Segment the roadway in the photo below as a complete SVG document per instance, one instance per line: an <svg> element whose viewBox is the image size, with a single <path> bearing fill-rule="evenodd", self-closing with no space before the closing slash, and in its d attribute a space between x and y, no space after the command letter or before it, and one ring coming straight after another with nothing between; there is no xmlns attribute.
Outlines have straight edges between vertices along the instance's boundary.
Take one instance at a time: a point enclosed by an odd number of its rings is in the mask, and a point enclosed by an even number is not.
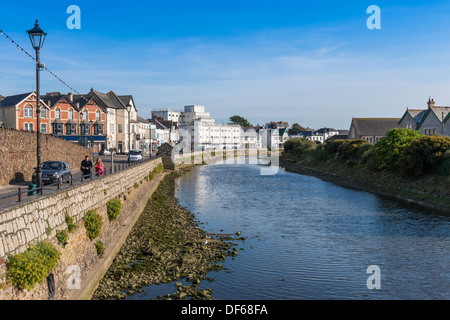
<svg viewBox="0 0 450 320"><path fill-rule="evenodd" d="M27 180L26 182L5 186L0 186L0 210L18 204L18 189L21 188L23 192L28 190L28 186L31 182ZM111 167L114 166L115 170L118 171L125 168L128 163L128 159L127 155L101 156L95 155L92 160L93 164L100 157L104 165L104 169L107 175L111 174ZM45 186L43 193L44 196L57 192L59 190L63 190L71 187L70 183L63 183L58 190L58 185L52 186ZM82 183L81 178L82 174L79 168L71 168L73 177L73 185L78 185ZM22 194L22 202L27 202L42 196L38 195L34 195L28 198L28 192ZM147 161L150 160L149 155L143 156L143 161ZM157 158L153 154L151 159ZM10 195L12 197L6 197ZM96 178L94 174L93 177ZM92 171L95 173L95 170Z"/></svg>

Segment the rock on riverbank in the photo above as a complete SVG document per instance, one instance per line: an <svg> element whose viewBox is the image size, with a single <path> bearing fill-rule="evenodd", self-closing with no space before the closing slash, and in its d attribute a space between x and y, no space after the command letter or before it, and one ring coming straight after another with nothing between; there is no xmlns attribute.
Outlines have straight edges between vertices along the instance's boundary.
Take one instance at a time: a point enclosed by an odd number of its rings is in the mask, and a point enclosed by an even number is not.
<svg viewBox="0 0 450 320"><path fill-rule="evenodd" d="M194 215L179 205L177 200L174 196L174 185L177 173L167 175L152 197L121 250L116 257L113 263L94 294L93 300L99 300L122 299L142 291L142 288L155 284L170 283L184 278L193 285L186 287L176 286L177 293L165 298L186 299L211 299L212 290L198 290L197 288L208 272L221 270L220 261L233 254L231 238L212 237L199 227Z"/></svg>

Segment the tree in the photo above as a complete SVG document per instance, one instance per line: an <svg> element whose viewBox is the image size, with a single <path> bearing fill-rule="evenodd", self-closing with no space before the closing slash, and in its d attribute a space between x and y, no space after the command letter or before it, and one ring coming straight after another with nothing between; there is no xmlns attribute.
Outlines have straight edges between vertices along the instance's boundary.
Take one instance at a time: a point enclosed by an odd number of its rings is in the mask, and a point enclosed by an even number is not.
<svg viewBox="0 0 450 320"><path fill-rule="evenodd" d="M236 115L235 115L231 117L230 118L230 122L234 124L238 124L244 127L250 127L252 126L248 120L240 116Z"/></svg>
<svg viewBox="0 0 450 320"><path fill-rule="evenodd" d="M295 123L289 131L289 134L292 135L297 135L301 132L303 131L307 131L308 130L297 123Z"/></svg>
<svg viewBox="0 0 450 320"><path fill-rule="evenodd" d="M398 162L403 156L404 151L413 141L418 140L420 136L419 132L410 129L398 128L387 130L386 137L382 139L377 143L375 145L373 150L376 159L378 163L378 169L381 170L387 169L393 171L398 170L400 165Z"/></svg>

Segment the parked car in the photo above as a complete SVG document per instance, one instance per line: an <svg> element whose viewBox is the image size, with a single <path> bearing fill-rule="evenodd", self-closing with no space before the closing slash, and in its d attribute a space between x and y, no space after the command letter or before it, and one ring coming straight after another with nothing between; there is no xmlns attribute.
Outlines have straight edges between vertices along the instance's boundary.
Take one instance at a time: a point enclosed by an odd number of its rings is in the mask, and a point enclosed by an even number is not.
<svg viewBox="0 0 450 320"><path fill-rule="evenodd" d="M142 159L142 151L138 150L131 150L128 156L128 161L130 162L141 161Z"/></svg>
<svg viewBox="0 0 450 320"><path fill-rule="evenodd" d="M99 155L102 156L107 156L111 155L111 153L115 155L116 155L116 152L114 151L112 152L108 150L103 150L99 152Z"/></svg>
<svg viewBox="0 0 450 320"><path fill-rule="evenodd" d="M42 179L43 184L51 184L55 183L59 181L62 182L68 180L71 174L71 170L68 164L64 162L58 161L49 161L42 164ZM37 183L36 175L34 172L32 178L33 183Z"/></svg>

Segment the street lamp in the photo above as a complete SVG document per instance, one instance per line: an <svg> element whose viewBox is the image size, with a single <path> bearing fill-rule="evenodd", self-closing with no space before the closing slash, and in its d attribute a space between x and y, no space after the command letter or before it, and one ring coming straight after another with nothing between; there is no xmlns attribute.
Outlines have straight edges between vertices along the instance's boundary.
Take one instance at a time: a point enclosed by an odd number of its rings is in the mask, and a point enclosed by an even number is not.
<svg viewBox="0 0 450 320"><path fill-rule="evenodd" d="M40 28L37 19L35 25L33 29L26 31L29 35L32 45L36 52L36 89L37 101L36 105L37 113L37 159L36 178L37 186L38 188L42 187L42 180L41 157L40 132L41 131L40 124L40 71L44 68L44 64L40 63L40 51L42 48L47 34Z"/></svg>
<svg viewBox="0 0 450 320"><path fill-rule="evenodd" d="M128 152L129 150L128 158L128 162L131 162L131 111L132 107L130 103L126 106L126 109L128 113L128 136L129 134L128 141Z"/></svg>

